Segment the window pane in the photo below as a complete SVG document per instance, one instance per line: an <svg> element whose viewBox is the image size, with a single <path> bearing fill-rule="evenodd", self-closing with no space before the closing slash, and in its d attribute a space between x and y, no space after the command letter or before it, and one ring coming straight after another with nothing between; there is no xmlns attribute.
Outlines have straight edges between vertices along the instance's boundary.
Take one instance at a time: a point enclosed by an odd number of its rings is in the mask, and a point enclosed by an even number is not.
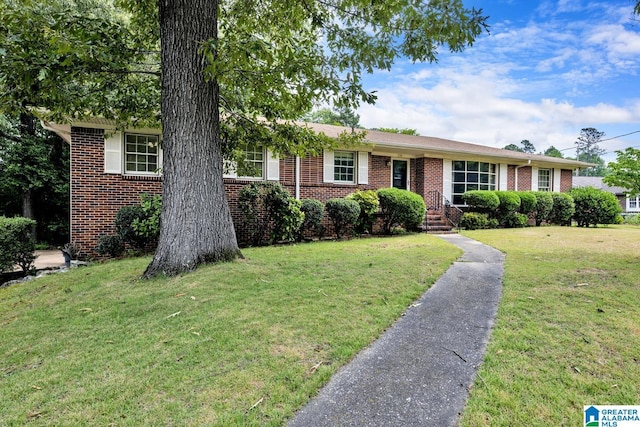
<svg viewBox="0 0 640 427"><path fill-rule="evenodd" d="M480 163L480 171L483 172L489 172L489 163Z"/></svg>
<svg viewBox="0 0 640 427"><path fill-rule="evenodd" d="M341 182L348 182L352 183L356 181L354 179L355 173L355 152L334 152L334 180Z"/></svg>
<svg viewBox="0 0 640 427"><path fill-rule="evenodd" d="M490 176L486 174L481 174L479 178L480 178L480 183L488 183L489 181Z"/></svg>
<svg viewBox="0 0 640 427"><path fill-rule="evenodd" d="M453 170L458 171L464 171L465 169L465 162L463 161L454 161L453 164Z"/></svg>
<svg viewBox="0 0 640 427"><path fill-rule="evenodd" d="M466 174L463 172L455 172L454 174L453 181L456 182L463 182L467 181L465 179Z"/></svg>
<svg viewBox="0 0 640 427"><path fill-rule="evenodd" d="M478 182L479 174L477 173L468 173L467 176L467 180L468 182L472 182L474 183Z"/></svg>
<svg viewBox="0 0 640 427"><path fill-rule="evenodd" d="M476 184L468 184L467 187L467 191L478 190L478 185Z"/></svg>
<svg viewBox="0 0 640 427"><path fill-rule="evenodd" d="M466 187L465 184L454 184L453 189L453 193L457 193L460 194L464 193Z"/></svg>
<svg viewBox="0 0 640 427"><path fill-rule="evenodd" d="M467 162L467 170L470 171L478 171L479 164L477 163L479 162Z"/></svg>

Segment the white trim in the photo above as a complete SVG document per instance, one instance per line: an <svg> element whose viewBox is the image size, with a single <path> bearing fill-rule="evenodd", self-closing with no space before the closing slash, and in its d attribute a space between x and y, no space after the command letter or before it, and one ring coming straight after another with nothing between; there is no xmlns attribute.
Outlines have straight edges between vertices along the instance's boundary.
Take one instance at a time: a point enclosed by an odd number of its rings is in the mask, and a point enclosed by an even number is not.
<svg viewBox="0 0 640 427"><path fill-rule="evenodd" d="M105 133L104 140L104 173L111 174L121 174L123 170L123 163L124 159L123 150L123 132L115 132L111 134Z"/></svg>
<svg viewBox="0 0 640 427"><path fill-rule="evenodd" d="M122 135L121 150L120 159L122 167L122 174L129 176L161 176L163 155L161 144L161 136L159 133L136 131L135 129L130 131L125 131ZM157 170L148 172L140 171L128 171L126 167L126 135L156 136L158 138L157 155Z"/></svg>
<svg viewBox="0 0 640 427"><path fill-rule="evenodd" d="M279 181L280 177L279 173L280 171L280 161L279 157L268 149L266 149L266 179L272 181Z"/></svg>
<svg viewBox="0 0 640 427"><path fill-rule="evenodd" d="M323 155L323 182L328 183L334 183L334 155L333 151L328 150L324 150Z"/></svg>
<svg viewBox="0 0 640 427"><path fill-rule="evenodd" d="M452 184L453 160L447 159L443 159L443 182L442 195L448 200L452 201L452 195L453 191Z"/></svg>
<svg viewBox="0 0 640 427"><path fill-rule="evenodd" d="M498 188L500 191L504 191L508 190L508 164L502 163L499 164L499 169Z"/></svg>
<svg viewBox="0 0 640 427"><path fill-rule="evenodd" d="M531 190L534 191L538 191L539 189L539 168L537 167L532 167L531 176Z"/></svg>
<svg viewBox="0 0 640 427"><path fill-rule="evenodd" d="M559 192L561 191L561 179L562 169L558 168L553 168L552 171L553 175L552 180L552 191Z"/></svg>
<svg viewBox="0 0 640 427"><path fill-rule="evenodd" d="M369 152L357 152L357 184L368 184L369 157Z"/></svg>
<svg viewBox="0 0 640 427"><path fill-rule="evenodd" d="M634 213L640 212L640 196L637 196L634 198L636 202L636 207L634 208L630 208L630 198L628 195L626 198L626 208L625 212L629 212Z"/></svg>

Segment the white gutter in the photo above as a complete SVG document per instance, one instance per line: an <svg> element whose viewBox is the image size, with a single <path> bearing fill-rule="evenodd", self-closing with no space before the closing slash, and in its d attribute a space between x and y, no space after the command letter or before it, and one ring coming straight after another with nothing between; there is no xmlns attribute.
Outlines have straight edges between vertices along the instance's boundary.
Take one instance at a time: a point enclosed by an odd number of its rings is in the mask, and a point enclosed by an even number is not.
<svg viewBox="0 0 640 427"><path fill-rule="evenodd" d="M518 169L526 166L530 166L531 165L531 161L530 158L527 162L527 164L516 166L515 171L515 186L514 190L517 191L518 191Z"/></svg>
<svg viewBox="0 0 640 427"><path fill-rule="evenodd" d="M300 198L300 157L296 155L295 160L295 198L299 200Z"/></svg>

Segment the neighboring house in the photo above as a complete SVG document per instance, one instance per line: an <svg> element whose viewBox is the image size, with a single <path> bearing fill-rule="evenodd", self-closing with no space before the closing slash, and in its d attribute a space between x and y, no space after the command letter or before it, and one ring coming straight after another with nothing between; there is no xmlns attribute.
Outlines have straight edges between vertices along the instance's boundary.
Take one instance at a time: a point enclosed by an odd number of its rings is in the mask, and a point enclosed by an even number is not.
<svg viewBox="0 0 640 427"><path fill-rule="evenodd" d="M239 238L242 242L241 215L237 205L238 191L245 185L256 180L278 181L297 198L313 198L325 202L331 198L342 197L359 189L375 189L393 187L410 190L421 195L431 211L443 209L443 205L463 206L462 194L468 190L520 190L567 191L572 188L572 170L591 164L565 159L517 152L438 138L389 133L367 130L368 144L357 148L329 151L314 157L290 157L279 158L260 146L250 148L247 153L248 162L254 166L245 172L226 167L225 188ZM86 252L92 250L101 235L113 234L115 213L123 206L138 204L141 192L160 194L162 158L160 146L161 131L153 129L133 129L120 132L108 120L95 119L72 126L48 124L48 128L55 131L71 144L71 240L80 243ZM333 138L350 129L331 125L307 124L316 131Z"/></svg>
<svg viewBox="0 0 640 427"><path fill-rule="evenodd" d="M573 176L573 188L584 187L591 187L612 193L616 196L622 209L622 215L633 214L640 214L640 196L628 197L625 193L626 189L622 187L609 186L608 184L604 183L602 177Z"/></svg>

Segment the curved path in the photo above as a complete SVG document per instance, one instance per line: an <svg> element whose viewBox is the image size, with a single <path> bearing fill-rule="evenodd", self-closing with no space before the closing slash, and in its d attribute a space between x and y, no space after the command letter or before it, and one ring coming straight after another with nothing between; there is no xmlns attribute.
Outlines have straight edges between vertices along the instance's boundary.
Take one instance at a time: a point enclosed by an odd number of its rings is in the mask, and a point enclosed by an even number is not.
<svg viewBox="0 0 640 427"><path fill-rule="evenodd" d="M504 255L491 247L457 234L438 236L462 249L464 253L415 304L410 307L405 315L368 348L358 354L354 360L339 371L321 391L289 422L289 427L336 426L454 426L466 402L469 388L474 381L477 368L482 361L501 295Z"/></svg>

